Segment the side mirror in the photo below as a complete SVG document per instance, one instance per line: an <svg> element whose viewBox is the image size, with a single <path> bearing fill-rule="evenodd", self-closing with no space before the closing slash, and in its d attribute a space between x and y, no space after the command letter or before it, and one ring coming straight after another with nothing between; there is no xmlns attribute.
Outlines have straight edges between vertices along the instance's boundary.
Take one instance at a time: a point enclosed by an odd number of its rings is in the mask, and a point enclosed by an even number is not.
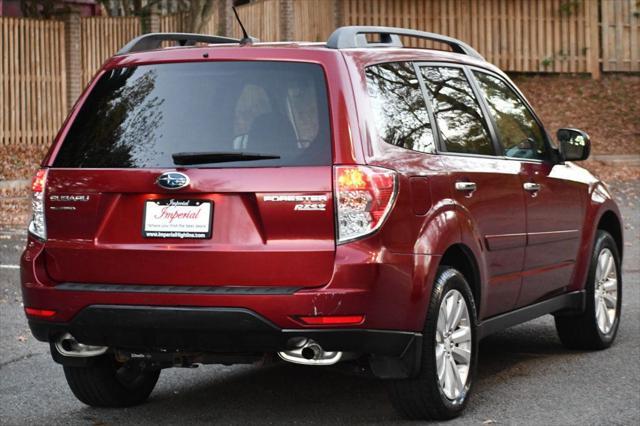
<svg viewBox="0 0 640 426"><path fill-rule="evenodd" d="M591 146L589 137L587 133L577 129L567 128L562 128L557 131L557 138L559 142L561 156L563 160L570 161L579 161L586 160L590 153Z"/></svg>

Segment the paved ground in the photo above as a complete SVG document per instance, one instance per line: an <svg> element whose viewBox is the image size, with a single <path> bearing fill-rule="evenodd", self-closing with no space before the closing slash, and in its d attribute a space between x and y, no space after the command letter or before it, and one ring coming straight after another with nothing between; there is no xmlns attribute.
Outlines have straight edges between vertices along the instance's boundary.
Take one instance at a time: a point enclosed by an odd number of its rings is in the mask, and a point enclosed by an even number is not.
<svg viewBox="0 0 640 426"><path fill-rule="evenodd" d="M172 424L219 423L225 424L336 423L363 423L402 424L388 402L384 385L377 381L343 375L326 369L285 365L226 367L208 366L195 369L175 369L163 371L157 387L146 405L124 410L92 409L76 401L67 388L61 368L50 359L47 345L35 341L30 335L23 315L18 282L20 272L5 265L15 265L23 244L22 237L0 232L0 270L0 424L82 424L99 425L167 423ZM482 343L477 386L466 414L451 424L521 424L568 425L607 424L638 425L640 420L640 206L637 195L640 185L620 187L620 203L627 221L624 272L623 319L616 344L607 351L585 353L563 350L556 336L550 316L511 329L488 338Z"/></svg>

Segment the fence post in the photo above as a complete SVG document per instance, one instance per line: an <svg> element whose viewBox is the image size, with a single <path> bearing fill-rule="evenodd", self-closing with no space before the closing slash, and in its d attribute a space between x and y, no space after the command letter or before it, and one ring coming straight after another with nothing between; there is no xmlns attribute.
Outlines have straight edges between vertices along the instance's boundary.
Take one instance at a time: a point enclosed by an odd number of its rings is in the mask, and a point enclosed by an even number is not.
<svg viewBox="0 0 640 426"><path fill-rule="evenodd" d="M333 5L334 23L334 27L337 28L345 25L343 0L334 0L332 1Z"/></svg>
<svg viewBox="0 0 640 426"><path fill-rule="evenodd" d="M586 26L585 31L587 35L586 45L587 49L587 67L593 79L599 80L601 76L600 54L601 48L600 44L601 40L600 34L601 30L599 24L599 12L600 2L596 1L589 1L585 3L586 11Z"/></svg>
<svg viewBox="0 0 640 426"><path fill-rule="evenodd" d="M160 16L157 9L156 5L153 5L143 13L140 18L141 30L142 33L153 33L160 32Z"/></svg>
<svg viewBox="0 0 640 426"><path fill-rule="evenodd" d="M280 0L280 17L279 40L276 41L289 41L293 39L293 28L294 24L293 19L293 7L292 0Z"/></svg>
<svg viewBox="0 0 640 426"><path fill-rule="evenodd" d="M218 5L216 29L216 34L218 35L230 37L232 36L232 23L234 18L232 10L233 0L219 0Z"/></svg>
<svg viewBox="0 0 640 426"><path fill-rule="evenodd" d="M72 107L80 95L82 90L82 75L81 52L81 16L77 9L71 8L63 15L64 29L65 68L66 74L66 104L68 108Z"/></svg>

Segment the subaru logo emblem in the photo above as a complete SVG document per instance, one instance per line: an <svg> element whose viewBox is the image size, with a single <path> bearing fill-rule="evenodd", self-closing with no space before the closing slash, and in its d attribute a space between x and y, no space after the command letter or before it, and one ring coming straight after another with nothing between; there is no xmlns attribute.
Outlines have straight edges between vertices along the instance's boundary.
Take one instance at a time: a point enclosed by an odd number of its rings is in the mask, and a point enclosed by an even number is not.
<svg viewBox="0 0 640 426"><path fill-rule="evenodd" d="M171 190L175 190L183 188L189 185L190 180L188 176L182 173L178 172L165 172L158 177L156 181L157 185L163 188Z"/></svg>

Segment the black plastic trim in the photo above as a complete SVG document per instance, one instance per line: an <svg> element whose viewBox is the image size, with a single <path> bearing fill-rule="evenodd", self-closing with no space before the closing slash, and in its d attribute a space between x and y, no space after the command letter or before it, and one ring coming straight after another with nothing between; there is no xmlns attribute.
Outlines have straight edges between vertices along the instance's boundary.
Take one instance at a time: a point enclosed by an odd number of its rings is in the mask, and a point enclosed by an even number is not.
<svg viewBox="0 0 640 426"><path fill-rule="evenodd" d="M92 305L80 311L69 324L30 319L29 325L35 337L42 341L51 341L63 333L71 333L80 343L144 352L171 350L226 353L275 352L292 348L290 339L296 337L312 338L326 350L353 352L391 357L402 357L413 352L413 345L420 345L421 333L400 331L344 328L310 329L282 329L251 310L240 308L169 307L118 305Z"/></svg>
<svg viewBox="0 0 640 426"><path fill-rule="evenodd" d="M577 312L584 311L585 307L585 290L563 294L541 302L490 318L481 322L478 327L478 334L479 338L483 338L489 335L507 328L526 322L544 315L561 311L573 311Z"/></svg>
<svg viewBox="0 0 640 426"><path fill-rule="evenodd" d="M97 292L120 293L142 293L165 294L181 294L226 295L291 295L304 287L284 287L262 286L192 286L170 285L145 285L123 284L80 283L62 283L55 286L56 290L69 291Z"/></svg>

